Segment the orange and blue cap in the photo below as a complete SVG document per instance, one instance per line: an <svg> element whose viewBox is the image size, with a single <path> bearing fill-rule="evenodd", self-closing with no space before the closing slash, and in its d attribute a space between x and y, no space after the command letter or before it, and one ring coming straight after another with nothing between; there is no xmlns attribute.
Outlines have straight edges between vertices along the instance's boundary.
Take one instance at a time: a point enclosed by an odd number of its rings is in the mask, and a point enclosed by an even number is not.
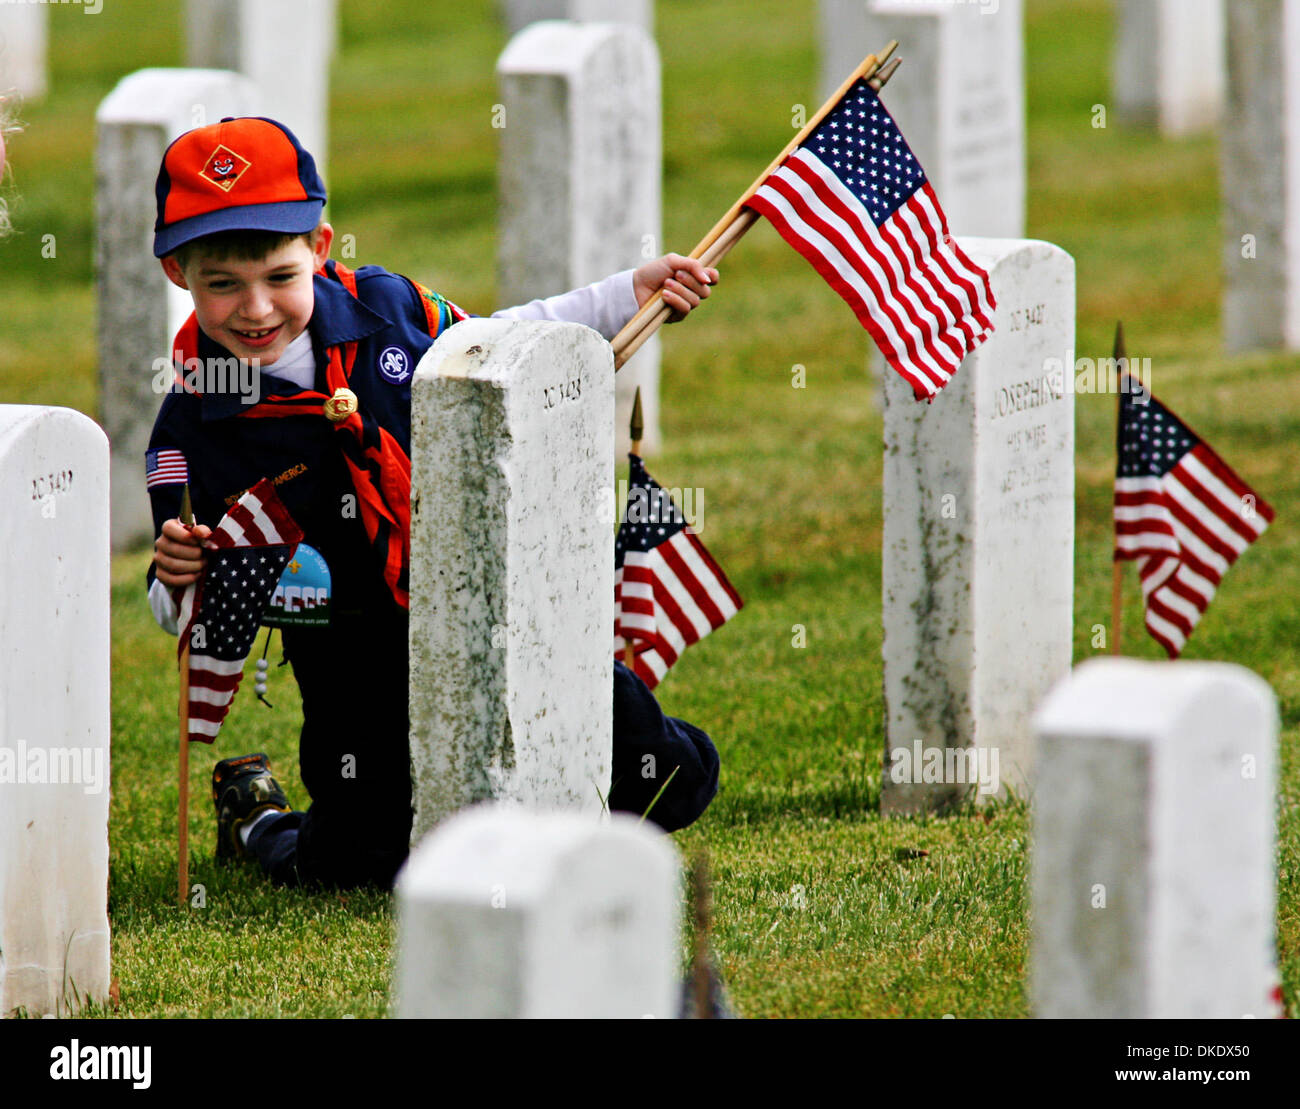
<svg viewBox="0 0 1300 1109"><path fill-rule="evenodd" d="M227 230L257 230L294 234L310 232L318 225L327 195L313 159L287 127L264 117L227 118L216 124L185 132L166 149L156 184L157 218L155 225L154 255L160 257L199 237Z"/></svg>

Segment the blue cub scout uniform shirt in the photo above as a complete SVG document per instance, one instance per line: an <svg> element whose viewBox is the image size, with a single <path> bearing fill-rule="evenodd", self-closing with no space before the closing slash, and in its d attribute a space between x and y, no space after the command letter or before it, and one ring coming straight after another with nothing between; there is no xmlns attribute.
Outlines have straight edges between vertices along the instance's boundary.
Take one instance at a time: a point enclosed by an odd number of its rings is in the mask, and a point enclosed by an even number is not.
<svg viewBox="0 0 1300 1109"><path fill-rule="evenodd" d="M366 536L354 488L336 436L340 434L319 410L311 415L245 415L255 407L235 390L197 395L175 386L165 397L153 429L149 450L178 449L185 457L195 520L214 527L237 498L263 477L272 481L286 508L304 532L304 540L322 554L333 576L333 611L344 612L394 604ZM355 340L358 345L349 384L362 406L410 454L410 384L416 364L438 334L456 320L451 305L433 294L433 333L422 295L409 280L374 265L356 270L357 297L334 276L314 275L314 310L308 326L316 365L315 390L329 394L324 380L329 348ZM182 483L158 484L149 490L156 537L165 521L179 515ZM291 383L267 374L259 376L257 395L293 395L301 390ZM230 359L230 353L199 331L199 359Z"/></svg>

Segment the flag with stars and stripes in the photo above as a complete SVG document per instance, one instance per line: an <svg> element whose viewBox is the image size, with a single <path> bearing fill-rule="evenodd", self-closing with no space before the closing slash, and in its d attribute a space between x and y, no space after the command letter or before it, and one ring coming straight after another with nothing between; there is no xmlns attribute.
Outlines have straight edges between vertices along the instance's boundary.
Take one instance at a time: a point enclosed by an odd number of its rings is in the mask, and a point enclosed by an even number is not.
<svg viewBox="0 0 1300 1109"><path fill-rule="evenodd" d="M1118 434L1118 463L1115 490L1116 559L1136 559L1145 600L1147 630L1176 659L1212 598L1226 570L1274 518L1274 511L1180 420L1148 393L1121 392Z"/></svg>
<svg viewBox="0 0 1300 1109"><path fill-rule="evenodd" d="M184 485L189 481L186 460L182 452L173 448L153 448L146 451L146 488L151 489L166 485Z"/></svg>
<svg viewBox="0 0 1300 1109"><path fill-rule="evenodd" d="M632 644L634 659L632 669L652 690L688 645L698 641L735 615L744 604L670 496L647 473L640 457L630 453L627 505L615 540L615 655L621 659L625 644Z"/></svg>
<svg viewBox="0 0 1300 1109"><path fill-rule="evenodd" d="M272 483L264 479L237 500L206 541L207 563L203 576L182 592L178 621L181 630L178 651L190 645L188 722L189 739L213 742L242 678L243 665L255 639L264 610L302 534L274 490Z"/></svg>
<svg viewBox="0 0 1300 1109"><path fill-rule="evenodd" d="M769 219L784 238L809 261L851 307L893 368L909 382L917 399L932 399L955 372L964 357L992 333L995 302L986 272L972 262L950 236L945 216L924 172L873 88L859 79L813 131L744 203Z"/></svg>

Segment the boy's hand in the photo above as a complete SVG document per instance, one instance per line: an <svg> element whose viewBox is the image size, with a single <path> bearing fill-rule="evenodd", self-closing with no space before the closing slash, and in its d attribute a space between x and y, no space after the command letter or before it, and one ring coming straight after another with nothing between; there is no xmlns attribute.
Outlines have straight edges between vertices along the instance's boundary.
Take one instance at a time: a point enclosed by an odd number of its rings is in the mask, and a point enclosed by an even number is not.
<svg viewBox="0 0 1300 1109"><path fill-rule="evenodd" d="M711 286L717 283L720 275L716 269L706 267L696 259L676 254L668 254L636 269L633 274L634 286L638 307L642 307L657 292L662 292L663 303L674 311L668 322L677 322L700 304L701 300L709 296Z"/></svg>
<svg viewBox="0 0 1300 1109"><path fill-rule="evenodd" d="M157 579L170 588L187 586L198 580L204 570L206 554L202 544L212 533L210 528L205 525L186 526L177 519L170 519L163 524L161 535L155 541L154 567Z"/></svg>

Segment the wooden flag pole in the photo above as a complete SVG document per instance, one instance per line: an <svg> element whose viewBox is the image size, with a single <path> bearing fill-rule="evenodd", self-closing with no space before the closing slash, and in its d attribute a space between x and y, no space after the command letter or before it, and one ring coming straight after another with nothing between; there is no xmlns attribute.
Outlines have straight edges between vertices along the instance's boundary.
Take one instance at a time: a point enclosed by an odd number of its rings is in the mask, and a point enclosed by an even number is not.
<svg viewBox="0 0 1300 1109"><path fill-rule="evenodd" d="M1123 560L1118 557L1118 520L1113 522L1116 540L1113 564L1111 610L1111 655L1121 655L1123 602ZM1117 429L1116 433L1117 455L1117 470L1120 463L1124 377L1127 371L1127 358L1122 321L1117 321L1113 352L1117 365L1122 357L1124 369L1117 374Z"/></svg>
<svg viewBox="0 0 1300 1109"><path fill-rule="evenodd" d="M712 1012L710 961L710 929L711 901L708 871L708 857L706 849L702 847L696 851L690 866L690 882L694 935L694 946L692 964L692 985L694 1016L698 1019L708 1019Z"/></svg>
<svg viewBox="0 0 1300 1109"><path fill-rule="evenodd" d="M1117 656L1121 654L1122 625L1122 606L1123 560L1115 558L1113 562L1112 603L1112 627L1111 654Z"/></svg>
<svg viewBox="0 0 1300 1109"><path fill-rule="evenodd" d="M868 55L770 164L751 184L691 252L690 257L699 259L707 266L715 267L758 218L758 214L742 206L763 183L834 108L856 81L864 78L878 91L894 73L900 60L884 65L897 46L897 41L891 41L879 55ZM662 301L662 294L657 291L615 337L612 342L616 372L673 312Z"/></svg>
<svg viewBox="0 0 1300 1109"><path fill-rule="evenodd" d="M630 453L639 456L644 432L644 424L640 388L638 384L635 392L633 405L629 423ZM634 670L635 651L633 641L625 639L624 665L630 670Z"/></svg>
<svg viewBox="0 0 1300 1109"><path fill-rule="evenodd" d="M189 891L188 869L189 730L188 726L189 666L190 645L187 641L182 648L179 661L179 782L178 815L178 897L180 905L186 905ZM183 488L179 520L188 527L193 527L194 521L189 491L187 483Z"/></svg>

